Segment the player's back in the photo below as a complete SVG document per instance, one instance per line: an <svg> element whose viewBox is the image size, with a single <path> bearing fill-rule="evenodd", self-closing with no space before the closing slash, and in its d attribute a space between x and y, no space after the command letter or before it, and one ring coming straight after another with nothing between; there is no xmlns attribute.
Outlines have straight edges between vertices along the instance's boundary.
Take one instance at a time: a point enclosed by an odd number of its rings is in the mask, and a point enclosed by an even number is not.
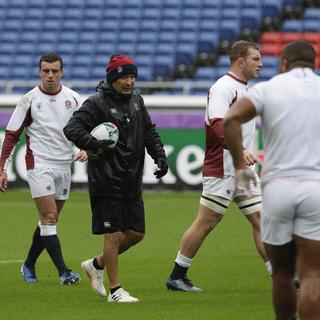
<svg viewBox="0 0 320 320"><path fill-rule="evenodd" d="M320 79L310 68L295 68L295 69L275 77L269 81L256 86L263 91L263 106L256 105L258 111L261 115L263 128L265 133L265 156L266 162L264 168L264 172L266 176L318 176L320 179L320 139L318 138L320 134Z"/></svg>

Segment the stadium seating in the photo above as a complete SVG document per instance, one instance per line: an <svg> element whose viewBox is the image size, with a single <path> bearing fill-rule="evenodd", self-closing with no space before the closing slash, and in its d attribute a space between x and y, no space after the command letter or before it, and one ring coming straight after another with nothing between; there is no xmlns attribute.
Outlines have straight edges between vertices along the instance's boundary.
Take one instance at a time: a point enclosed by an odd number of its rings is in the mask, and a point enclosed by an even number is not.
<svg viewBox="0 0 320 320"><path fill-rule="evenodd" d="M0 51L0 76L4 79L26 79L25 72L32 73L31 78L37 74L29 70L37 66L37 60L44 51L58 51L65 59L65 77L71 80L98 80L105 75L105 63L112 52L119 51L133 56L141 69L140 80L171 79L175 69L180 65L192 65L201 53L214 53L218 55L222 44L227 44L237 39L244 30L259 31L260 22L266 17L280 17L284 7L302 5L302 0L158 0L67 0L44 1L40 0L15 0L13 1L1 1L0 10L0 40L2 44ZM281 27L281 32L266 32L261 35L261 54L268 56L278 56L284 44L297 38L303 37L315 45L320 45L320 8L306 8L300 20L292 19L284 21ZM215 72L209 69L208 73L214 78L224 73L229 64L228 57L222 56L217 61ZM197 81L202 78L200 69L195 69L193 80ZM18 60L22 71L14 69ZM22 55L32 58L23 61ZM265 71L265 77L273 72ZM25 69L21 67L26 63Z"/></svg>

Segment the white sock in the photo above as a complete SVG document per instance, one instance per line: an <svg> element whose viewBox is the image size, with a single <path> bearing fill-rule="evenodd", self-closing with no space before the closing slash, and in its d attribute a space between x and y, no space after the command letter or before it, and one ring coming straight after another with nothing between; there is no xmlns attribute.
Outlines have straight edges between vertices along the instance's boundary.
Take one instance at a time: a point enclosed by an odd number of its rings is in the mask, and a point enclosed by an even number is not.
<svg viewBox="0 0 320 320"><path fill-rule="evenodd" d="M188 268L190 267L192 262L192 258L187 258L189 257L184 256L179 252L181 251L178 251L177 256L175 262L179 265L183 267Z"/></svg>
<svg viewBox="0 0 320 320"><path fill-rule="evenodd" d="M265 262L265 264L267 271L269 274L270 275L272 275L273 274L271 262L270 261L266 261L268 262Z"/></svg>

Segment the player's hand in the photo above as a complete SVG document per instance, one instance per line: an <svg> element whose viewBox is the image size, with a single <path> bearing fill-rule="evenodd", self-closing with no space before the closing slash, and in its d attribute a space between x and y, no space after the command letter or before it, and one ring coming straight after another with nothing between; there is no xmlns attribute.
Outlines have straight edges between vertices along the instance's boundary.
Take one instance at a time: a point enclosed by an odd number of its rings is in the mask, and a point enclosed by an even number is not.
<svg viewBox="0 0 320 320"><path fill-rule="evenodd" d="M110 146L115 143L113 140L98 140L94 138L93 138L91 142L90 141L89 149L95 152L98 156L102 156L105 154L106 154L111 151L111 150Z"/></svg>
<svg viewBox="0 0 320 320"><path fill-rule="evenodd" d="M246 165L249 166L250 166L258 162L258 161L257 157L246 149L243 149L243 157Z"/></svg>
<svg viewBox="0 0 320 320"><path fill-rule="evenodd" d="M157 165L158 169L158 170L154 172L154 176L155 175L157 179L159 179L165 175L168 171L168 166L167 159L165 158L159 158L155 160L155 164Z"/></svg>
<svg viewBox="0 0 320 320"><path fill-rule="evenodd" d="M82 162L82 163L87 161L88 159L87 153L83 150L81 150L75 155L74 160L75 161L77 161Z"/></svg>
<svg viewBox="0 0 320 320"><path fill-rule="evenodd" d="M7 188L8 178L7 173L5 172L0 172L0 190L1 192L5 192Z"/></svg>
<svg viewBox="0 0 320 320"><path fill-rule="evenodd" d="M239 169L235 171L237 188L240 190L244 191L246 195L251 196L250 184L251 180L254 184L256 186L257 183L255 174L254 173L251 169L247 168L243 169Z"/></svg>

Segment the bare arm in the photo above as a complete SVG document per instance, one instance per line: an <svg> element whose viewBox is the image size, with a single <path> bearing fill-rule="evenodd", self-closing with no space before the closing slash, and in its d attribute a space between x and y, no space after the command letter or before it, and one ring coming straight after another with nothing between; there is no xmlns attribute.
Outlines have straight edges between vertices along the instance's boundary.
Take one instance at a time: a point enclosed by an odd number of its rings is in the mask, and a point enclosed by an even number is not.
<svg viewBox="0 0 320 320"><path fill-rule="evenodd" d="M241 124L249 121L256 116L256 110L254 106L251 101L247 98L243 98L238 101L231 107L224 120L224 124L225 136L226 141L233 160L238 188L243 189L250 196L250 183L251 179L255 184L256 179L254 173L248 168L243 152L242 141L243 143Z"/></svg>
<svg viewBox="0 0 320 320"><path fill-rule="evenodd" d="M235 169L242 169L246 167L243 155L242 139L242 135L241 124L249 121L256 116L256 110L254 106L251 101L247 98L242 98L232 105L232 106L224 119L224 123L225 137L228 147L233 159Z"/></svg>

